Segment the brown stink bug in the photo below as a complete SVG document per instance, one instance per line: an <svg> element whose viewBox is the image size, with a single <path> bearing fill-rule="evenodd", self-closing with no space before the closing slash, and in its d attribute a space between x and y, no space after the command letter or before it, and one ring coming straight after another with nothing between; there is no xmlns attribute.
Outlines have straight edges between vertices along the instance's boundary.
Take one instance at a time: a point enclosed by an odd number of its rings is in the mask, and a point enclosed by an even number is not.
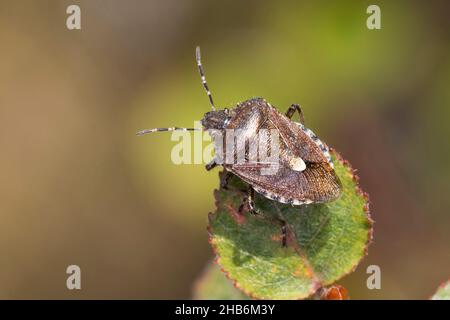
<svg viewBox="0 0 450 320"><path fill-rule="evenodd" d="M265 100L261 98L253 98L238 104L230 109L216 110L205 76L200 57L200 50L197 46L196 53L196 59L202 82L208 96L213 111L206 113L201 121L203 128L209 132L213 139L216 148L216 153L226 153L226 144L222 139L229 130L239 130L240 135L250 138L262 130L277 131L280 142L278 148L278 168L274 174L261 174L260 169L269 166L267 162L257 161L245 161L240 163L226 162L216 156L213 161L206 165L206 169L210 170L218 165L222 165L227 173L221 182L221 186L225 189L229 175L235 175L244 181L249 185L248 195L245 200L251 212L255 212L253 201L253 192L255 191L267 198L282 203L296 205L327 202L337 199L341 192L341 184L334 170L328 147L309 129L304 126L304 120L302 111L299 105L294 104L290 106L285 114L281 113ZM140 135L157 131L194 130L196 128L185 128L173 127L171 128L159 128L143 130L136 134ZM235 159L237 154L242 151L245 160L249 160L249 145L244 144L240 150L233 150L232 158ZM301 124L290 120L296 111L300 114ZM244 208L242 204L239 212Z"/></svg>

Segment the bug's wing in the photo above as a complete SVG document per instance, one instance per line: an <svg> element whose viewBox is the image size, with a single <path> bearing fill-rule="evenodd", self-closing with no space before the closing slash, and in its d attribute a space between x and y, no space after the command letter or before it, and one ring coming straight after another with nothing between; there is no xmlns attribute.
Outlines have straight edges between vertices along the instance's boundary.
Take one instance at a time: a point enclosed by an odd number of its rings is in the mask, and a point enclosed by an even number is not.
<svg viewBox="0 0 450 320"><path fill-rule="evenodd" d="M237 163L226 165L226 169L232 172L251 185L257 192L277 201L290 203L315 202L323 202L335 199L339 196L341 189L339 180L321 150L307 134L295 123L291 121L262 99L253 99L240 104L236 110L236 119L230 123L229 129L244 128L247 135L253 136L262 130L277 130L279 138L279 156L277 163L277 170L269 170L272 164L257 162L253 162L241 164ZM264 151L264 146L270 146L271 142L267 136L267 141L262 141ZM247 155L247 151L240 150ZM248 159L255 159L248 156Z"/></svg>
<svg viewBox="0 0 450 320"><path fill-rule="evenodd" d="M280 113L274 108L267 108L266 111L267 120L264 125L267 129L276 129L279 133L281 145L281 149L288 151L292 156L301 158L305 162L313 162L315 163L328 162L322 151L299 126Z"/></svg>
<svg viewBox="0 0 450 320"><path fill-rule="evenodd" d="M277 171L273 174L262 174L261 169L265 169L269 168L269 164L238 165L240 164L233 165L229 170L249 184L259 193L273 200L288 203L300 203L304 202L308 203L313 202L313 203L330 201L336 199L341 194L341 184L333 169L326 163L307 163L304 171L295 171L287 167L280 163Z"/></svg>

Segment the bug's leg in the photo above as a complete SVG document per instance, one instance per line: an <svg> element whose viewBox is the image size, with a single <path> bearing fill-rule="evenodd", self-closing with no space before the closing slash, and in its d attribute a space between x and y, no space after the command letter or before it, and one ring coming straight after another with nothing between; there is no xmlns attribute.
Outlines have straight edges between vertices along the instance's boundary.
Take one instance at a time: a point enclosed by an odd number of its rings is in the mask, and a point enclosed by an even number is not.
<svg viewBox="0 0 450 320"><path fill-rule="evenodd" d="M244 199L238 210L239 213L242 214L245 206L248 205L249 212L253 214L255 218L257 218L269 221L273 223L279 224L281 233L281 241L282 247L287 247L288 238L288 234L289 230L286 221L281 216L277 217L271 217L267 216L260 212L255 208L254 200L254 189L251 187L249 187L247 196Z"/></svg>
<svg viewBox="0 0 450 320"><path fill-rule="evenodd" d="M301 108L298 104L292 104L288 109L286 113L286 115L290 120L296 111L299 113L301 125L302 123L304 126L304 117L303 112Z"/></svg>
<svg viewBox="0 0 450 320"><path fill-rule="evenodd" d="M216 164L215 160L213 160L207 164L206 165L205 167L207 171L209 171L216 167L217 166L217 162Z"/></svg>
<svg viewBox="0 0 450 320"><path fill-rule="evenodd" d="M221 175L220 180L220 188L223 189L228 190L228 184L229 180L232 176L232 173L226 170L225 170L223 174Z"/></svg>
<svg viewBox="0 0 450 320"><path fill-rule="evenodd" d="M254 190L250 185L247 191L247 194L239 208L238 210L240 214L241 213L243 212L245 206L247 206L250 213L251 213L254 215L258 215L259 213L257 209L256 210L253 198L254 200Z"/></svg>
<svg viewBox="0 0 450 320"><path fill-rule="evenodd" d="M276 223L277 223L280 225L281 237L281 241L282 247L287 247L287 246L288 227L286 222L283 218L279 217L275 217L274 219Z"/></svg>
<svg viewBox="0 0 450 320"><path fill-rule="evenodd" d="M224 168L224 170L219 174L220 180L220 188L225 190L229 190L234 193L239 194L241 197L243 193L244 194L246 195L248 193L248 189L246 188L241 188L234 186L229 187L228 184L229 184L229 180L233 177L233 173L229 171ZM218 165L222 165L219 163L215 164Z"/></svg>
<svg viewBox="0 0 450 320"><path fill-rule="evenodd" d="M206 92L208 97L213 111L215 111L216 110L210 90L206 81L204 70L201 61L201 56L200 49L198 46L196 49L196 60L198 68L201 78L203 86Z"/></svg>

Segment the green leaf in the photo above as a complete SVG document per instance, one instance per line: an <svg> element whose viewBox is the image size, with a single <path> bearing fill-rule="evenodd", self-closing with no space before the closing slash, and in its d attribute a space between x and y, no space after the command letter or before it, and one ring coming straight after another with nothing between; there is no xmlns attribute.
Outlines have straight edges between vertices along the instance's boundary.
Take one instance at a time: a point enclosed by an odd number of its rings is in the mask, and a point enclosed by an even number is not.
<svg viewBox="0 0 450 320"><path fill-rule="evenodd" d="M250 298L245 295L240 291L234 287L232 281L226 278L225 274L221 272L217 265L214 265L211 261L206 267L199 279L196 281L193 292L193 298L199 300L245 300Z"/></svg>
<svg viewBox="0 0 450 320"><path fill-rule="evenodd" d="M242 190L246 188L246 184L236 177L230 179L228 190L215 190L217 211L209 215L209 227L210 241L217 256L216 260L228 277L234 281L236 286L249 296L260 299L304 299L313 294L318 288L332 284L336 281L354 270L366 253L368 245L372 237L372 223L368 211L368 197L359 189L356 176L348 163L333 150L332 154L335 170L343 185L343 191L339 199L329 203L299 206L286 205L264 198L256 193L255 200L256 208L261 214L255 216L248 213L241 215L237 212L243 198ZM281 229L280 218L287 222L288 246L284 248L281 243Z"/></svg>
<svg viewBox="0 0 450 320"><path fill-rule="evenodd" d="M434 300L450 300L450 280L441 285L431 299Z"/></svg>

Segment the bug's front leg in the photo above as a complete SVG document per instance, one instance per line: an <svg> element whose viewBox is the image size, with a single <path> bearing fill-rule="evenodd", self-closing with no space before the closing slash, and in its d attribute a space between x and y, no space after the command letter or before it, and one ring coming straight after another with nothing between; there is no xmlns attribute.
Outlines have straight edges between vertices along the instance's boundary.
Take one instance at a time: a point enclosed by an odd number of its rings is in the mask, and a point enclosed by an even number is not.
<svg viewBox="0 0 450 320"><path fill-rule="evenodd" d="M231 177L232 177L232 173L226 170L224 170L223 174L220 175L220 188L223 189L228 190L228 183ZM205 167L207 171L209 171L219 165L214 158L212 161L207 164L206 165Z"/></svg>
<svg viewBox="0 0 450 320"><path fill-rule="evenodd" d="M231 177L232 177L232 173L226 170L225 169L222 175L221 173L220 180L220 188L223 189L228 190L228 183Z"/></svg>
<svg viewBox="0 0 450 320"><path fill-rule="evenodd" d="M205 165L206 170L209 171L216 167L218 165L215 160L214 158L212 161Z"/></svg>
<svg viewBox="0 0 450 320"><path fill-rule="evenodd" d="M254 189L250 186L249 185L247 192L247 194L239 208L238 210L240 214L241 213L243 212L245 206L247 206L249 210L249 212L255 215L258 215L259 213L257 209L256 210L253 198L254 200Z"/></svg>
<svg viewBox="0 0 450 320"><path fill-rule="evenodd" d="M303 112L301 108L298 104L292 104L288 109L286 113L286 115L290 120L296 111L299 113L301 125L302 123L304 126L304 117Z"/></svg>
<svg viewBox="0 0 450 320"><path fill-rule="evenodd" d="M219 174L220 180L220 189L229 190L234 193L238 193L240 195L249 193L248 192L248 188L240 188L236 186L229 186L228 187L230 179L235 175L233 173L229 171L224 167L224 170Z"/></svg>
<svg viewBox="0 0 450 320"><path fill-rule="evenodd" d="M287 247L288 228L286 221L283 218L279 217L274 217L275 221L280 225L281 235L281 241L282 247Z"/></svg>
<svg viewBox="0 0 450 320"><path fill-rule="evenodd" d="M249 186L246 197L244 199L238 210L239 214L243 214L244 209L247 205L248 211L252 214L257 218L263 219L269 221L274 222L280 225L281 233L281 243L283 247L287 247L287 243L288 229L286 221L280 217L272 217L266 216L257 210L254 203L254 189Z"/></svg>

